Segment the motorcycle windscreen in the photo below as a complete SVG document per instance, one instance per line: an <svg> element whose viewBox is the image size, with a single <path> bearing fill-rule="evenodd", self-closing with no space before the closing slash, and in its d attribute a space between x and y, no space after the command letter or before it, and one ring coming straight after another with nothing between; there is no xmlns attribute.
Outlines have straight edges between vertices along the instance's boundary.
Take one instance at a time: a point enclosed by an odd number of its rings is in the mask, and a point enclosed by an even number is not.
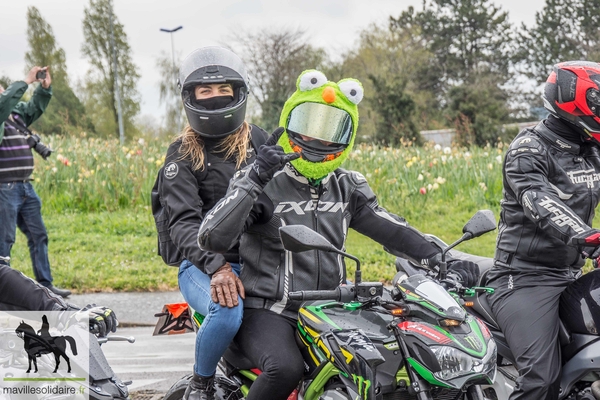
<svg viewBox="0 0 600 400"><path fill-rule="evenodd" d="M450 318L464 320L466 313L459 305L455 299L440 285L434 281L421 275L415 275L408 278L405 282L413 286L414 293L418 295L429 303L437 307L437 313L441 313Z"/></svg>

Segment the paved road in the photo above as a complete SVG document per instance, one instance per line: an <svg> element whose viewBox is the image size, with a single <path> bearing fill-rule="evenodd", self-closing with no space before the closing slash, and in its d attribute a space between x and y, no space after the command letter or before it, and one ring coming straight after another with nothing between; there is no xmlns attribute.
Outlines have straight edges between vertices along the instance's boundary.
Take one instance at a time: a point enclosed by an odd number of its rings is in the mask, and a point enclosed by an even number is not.
<svg viewBox="0 0 600 400"><path fill-rule="evenodd" d="M162 311L163 304L172 303L184 302L182 295L178 292L127 292L105 293L92 293L72 295L66 300L72 303L81 306L92 303L109 307L114 310L121 324L127 326L154 326L157 320L153 315Z"/></svg>
<svg viewBox="0 0 600 400"><path fill-rule="evenodd" d="M119 329L117 333L124 336L134 336L136 340L133 344L126 342L115 341L106 343L102 347L109 362L115 373L124 381L132 380L129 389L134 399L150 397L162 398L164 394L178 379L192 371L194 360L194 334L190 333L181 335L159 336L152 336L153 327L138 327Z"/></svg>
<svg viewBox="0 0 600 400"><path fill-rule="evenodd" d="M180 335L160 336L151 336L157 319L154 314L160 312L164 304L184 301L179 292L147 292L143 293L92 293L71 296L67 301L82 306L91 303L107 306L114 310L120 322L120 327L115 335L136 337L135 343L112 341L101 346L110 364L117 375L124 381L133 381L129 387L133 400L160 400L174 382L186 374L192 372L194 360L194 334L190 333Z"/></svg>

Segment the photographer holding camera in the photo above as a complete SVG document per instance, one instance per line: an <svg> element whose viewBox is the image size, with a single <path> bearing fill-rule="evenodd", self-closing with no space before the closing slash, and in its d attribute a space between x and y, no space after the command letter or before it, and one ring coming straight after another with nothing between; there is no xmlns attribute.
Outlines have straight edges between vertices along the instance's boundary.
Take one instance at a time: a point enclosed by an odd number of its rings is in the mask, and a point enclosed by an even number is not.
<svg viewBox="0 0 600 400"><path fill-rule="evenodd" d="M0 85L0 256L9 258L11 249L15 241L17 225L27 238L35 276L38 282L56 294L65 297L72 293L68 290L60 289L53 286L48 255L48 237L41 213L41 201L30 182L34 166L32 148L45 159L50 155L51 150L42 144L38 136L30 132L27 127L43 114L52 96L51 85L52 80L48 67L35 66L29 72L24 80L13 82L6 90ZM32 82L40 82L29 102L19 101Z"/></svg>

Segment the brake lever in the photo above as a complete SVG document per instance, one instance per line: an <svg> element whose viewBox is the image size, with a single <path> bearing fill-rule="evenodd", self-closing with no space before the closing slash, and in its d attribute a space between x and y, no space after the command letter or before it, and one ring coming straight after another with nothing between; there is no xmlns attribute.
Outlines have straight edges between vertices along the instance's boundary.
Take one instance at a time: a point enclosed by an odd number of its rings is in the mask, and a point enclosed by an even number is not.
<svg viewBox="0 0 600 400"><path fill-rule="evenodd" d="M495 291L495 289L487 287L474 287L470 288L465 288L463 294L469 297L472 297L476 295L476 293L480 293L485 292L488 294L493 294Z"/></svg>

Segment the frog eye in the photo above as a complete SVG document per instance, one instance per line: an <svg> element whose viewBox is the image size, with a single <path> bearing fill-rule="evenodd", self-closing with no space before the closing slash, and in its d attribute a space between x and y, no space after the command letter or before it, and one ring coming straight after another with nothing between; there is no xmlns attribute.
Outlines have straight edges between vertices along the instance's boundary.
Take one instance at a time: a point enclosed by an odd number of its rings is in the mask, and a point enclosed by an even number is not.
<svg viewBox="0 0 600 400"><path fill-rule="evenodd" d="M301 76L299 86L300 91L307 91L323 86L327 81L326 76L322 72L314 70L316 71L310 71Z"/></svg>
<svg viewBox="0 0 600 400"><path fill-rule="evenodd" d="M362 85L358 81L352 80L346 80L338 83L339 88L342 93L348 98L348 100L356 105L360 103L363 98L364 92Z"/></svg>

